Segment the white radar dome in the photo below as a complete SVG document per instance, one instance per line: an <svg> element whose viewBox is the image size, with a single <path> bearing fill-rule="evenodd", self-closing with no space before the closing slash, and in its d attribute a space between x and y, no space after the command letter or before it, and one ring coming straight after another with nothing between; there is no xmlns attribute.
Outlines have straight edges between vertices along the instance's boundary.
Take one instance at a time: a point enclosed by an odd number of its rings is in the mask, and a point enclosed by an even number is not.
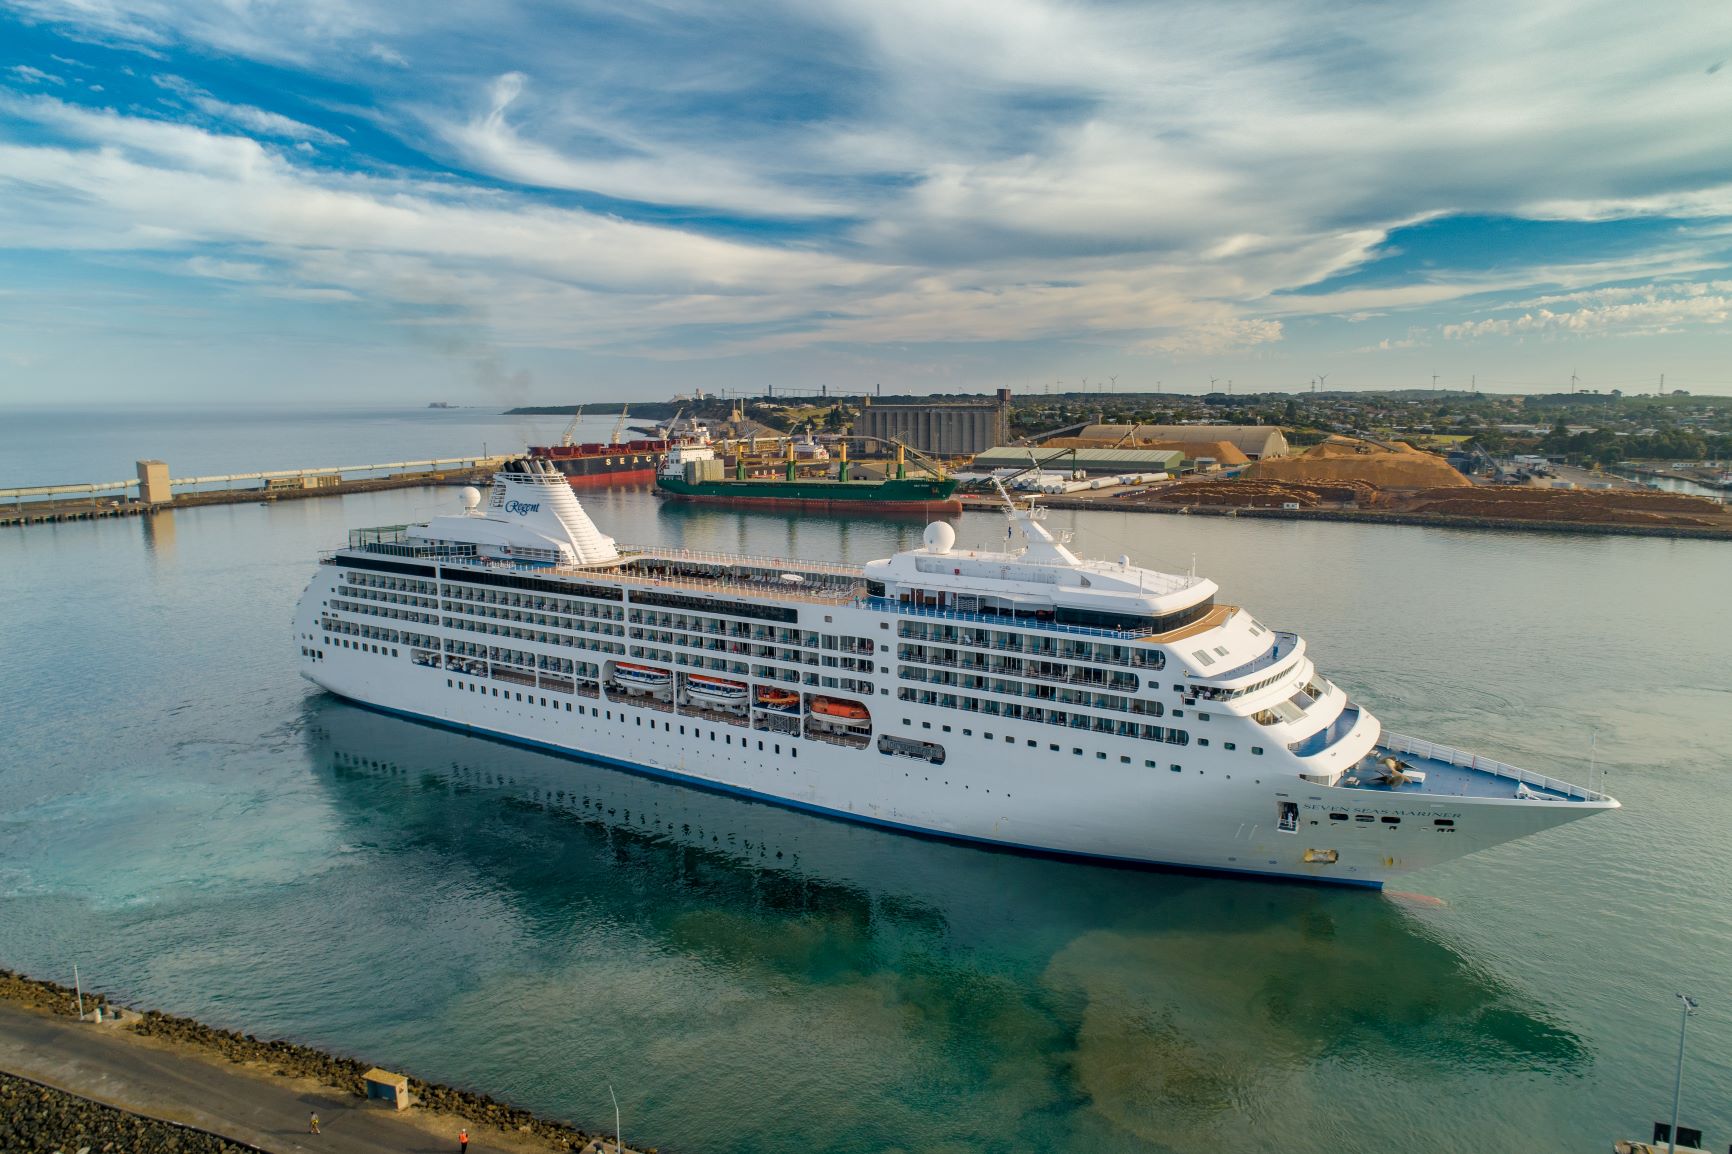
<svg viewBox="0 0 1732 1154"><path fill-rule="evenodd" d="M924 542L927 552L934 554L948 554L954 546L956 538L955 531L951 525L942 521L929 523L924 534Z"/></svg>
<svg viewBox="0 0 1732 1154"><path fill-rule="evenodd" d="M463 505L466 510L472 511L478 508L482 499L482 495L478 489L472 486L463 488L460 495Z"/></svg>

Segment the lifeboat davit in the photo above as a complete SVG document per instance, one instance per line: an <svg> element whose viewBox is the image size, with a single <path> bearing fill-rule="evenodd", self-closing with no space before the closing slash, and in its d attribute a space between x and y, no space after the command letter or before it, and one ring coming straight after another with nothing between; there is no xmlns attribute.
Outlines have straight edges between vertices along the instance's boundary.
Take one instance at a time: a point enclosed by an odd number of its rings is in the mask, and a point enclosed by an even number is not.
<svg viewBox="0 0 1732 1154"><path fill-rule="evenodd" d="M742 683L702 675L688 674L686 678L686 687L689 695L732 703L743 701L748 693L748 686Z"/></svg>
<svg viewBox="0 0 1732 1154"><path fill-rule="evenodd" d="M672 682L672 674L669 670L630 663L620 662L615 665L613 677L615 682L626 688L647 689L661 689L670 686Z"/></svg>

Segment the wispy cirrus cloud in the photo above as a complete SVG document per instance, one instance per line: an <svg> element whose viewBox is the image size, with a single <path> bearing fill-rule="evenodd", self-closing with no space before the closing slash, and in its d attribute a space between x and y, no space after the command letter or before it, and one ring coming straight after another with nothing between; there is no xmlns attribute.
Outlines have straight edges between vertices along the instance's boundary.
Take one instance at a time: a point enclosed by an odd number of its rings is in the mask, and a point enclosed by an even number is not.
<svg viewBox="0 0 1732 1154"><path fill-rule="evenodd" d="M1608 287L1589 291L1544 297L1508 307L1522 309L1518 317L1492 317L1442 326L1442 335L1449 340L1471 340L1490 336L1569 335L1655 336L1676 333L1687 328L1702 327L1724 330L1732 325L1732 282L1716 282Z"/></svg>
<svg viewBox="0 0 1732 1154"><path fill-rule="evenodd" d="M44 71L28 65L15 65L8 70L11 74L26 84L48 84L58 86L65 86L65 78Z"/></svg>
<svg viewBox="0 0 1732 1154"><path fill-rule="evenodd" d="M152 77L157 86L174 93L193 107L216 120L225 122L253 134L325 145L342 145L347 141L333 133L284 115L249 105L235 104L216 99L208 92L178 76L169 74Z"/></svg>

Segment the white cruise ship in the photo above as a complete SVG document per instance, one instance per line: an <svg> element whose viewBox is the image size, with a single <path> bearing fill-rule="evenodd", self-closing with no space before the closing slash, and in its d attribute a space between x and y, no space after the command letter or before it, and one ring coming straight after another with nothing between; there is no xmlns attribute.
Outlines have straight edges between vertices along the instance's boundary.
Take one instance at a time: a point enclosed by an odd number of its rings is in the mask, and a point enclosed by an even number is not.
<svg viewBox="0 0 1732 1154"><path fill-rule="evenodd" d="M1004 551L958 549L948 524L930 525L922 547L859 567L618 545L589 520L562 474L532 458L508 463L485 496L466 489L465 511L415 525L359 530L321 563L294 616L304 676L331 692L381 710L842 818L997 846L1071 856L1369 885L1619 805L1603 793L1389 731L1314 667L1302 638L1266 627L1244 609L1217 602L1213 581L1076 556L1041 525L1037 510L1007 506L1011 543Z"/></svg>

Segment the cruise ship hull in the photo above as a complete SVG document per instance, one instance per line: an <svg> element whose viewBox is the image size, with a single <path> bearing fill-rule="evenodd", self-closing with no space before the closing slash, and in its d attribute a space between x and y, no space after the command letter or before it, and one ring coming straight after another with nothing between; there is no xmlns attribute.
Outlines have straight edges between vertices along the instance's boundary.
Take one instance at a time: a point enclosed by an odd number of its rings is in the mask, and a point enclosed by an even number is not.
<svg viewBox="0 0 1732 1154"><path fill-rule="evenodd" d="M942 767L809 739L767 733L698 714L677 714L642 701L581 698L582 713L540 706L541 693L408 663L372 652L339 649L304 674L325 690L387 713L849 821L1020 851L1091 860L1283 877L1328 884L1381 887L1388 879L1532 834L1597 810L1582 804L1537 805L1501 799L1426 797L1388 799L1352 788L1311 786L1201 759L1195 750L1181 751L1183 771L1145 767L1145 743L1122 739L1138 755L1129 767L1117 761L1116 750L1080 774L1067 747L1060 752L975 735L980 751L957 749ZM1289 798L1302 807L1299 833L1277 831L1279 806ZM907 706L913 730L922 727L918 706ZM1331 812L1348 813L1348 822L1330 822Z"/></svg>
<svg viewBox="0 0 1732 1154"><path fill-rule="evenodd" d="M323 689L375 709L855 822L1044 854L1368 886L1617 806L1606 795L1481 757L1391 733L1316 669L1301 637L1271 630L1239 607L1216 604L1214 582L1071 555L1028 511L1012 511L1026 548L1011 552L957 549L948 523L929 524L923 546L862 567L655 548L622 551L589 521L562 476L543 460L512 461L496 478L487 509L470 490L464 514L358 531L318 566L294 616L303 674Z"/></svg>

